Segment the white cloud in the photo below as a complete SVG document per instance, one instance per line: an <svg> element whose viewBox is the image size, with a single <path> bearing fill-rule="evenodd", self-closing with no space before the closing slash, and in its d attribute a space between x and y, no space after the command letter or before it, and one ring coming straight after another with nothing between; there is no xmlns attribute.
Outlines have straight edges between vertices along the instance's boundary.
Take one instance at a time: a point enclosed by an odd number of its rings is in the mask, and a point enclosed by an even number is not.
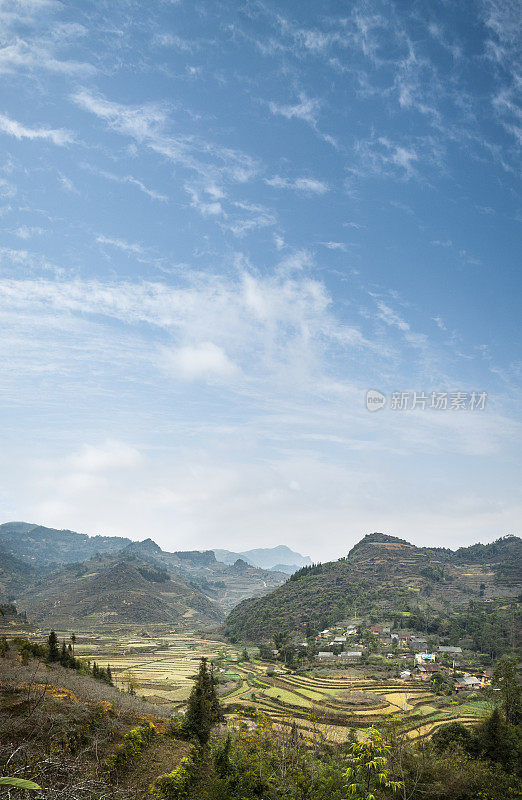
<svg viewBox="0 0 522 800"><path fill-rule="evenodd" d="M33 227L22 225L13 231L14 235L21 239L29 239L36 235L41 235L45 233L44 229L40 227Z"/></svg>
<svg viewBox="0 0 522 800"><path fill-rule="evenodd" d="M3 114L0 114L0 132L13 136L19 140L23 139L36 140L40 139L51 141L54 145L63 146L72 143L74 139L73 135L70 131L62 129L51 129L43 127L35 128L28 127L14 120Z"/></svg>
<svg viewBox="0 0 522 800"><path fill-rule="evenodd" d="M290 179L277 175L270 179L265 179L265 183L271 187L285 189L292 189L307 194L317 194L322 195L329 191L329 187L327 183L316 179L308 178L304 178Z"/></svg>
<svg viewBox="0 0 522 800"><path fill-rule="evenodd" d="M74 61L64 61L57 59L43 42L29 42L22 39L18 39L12 43L0 48L0 74L11 73L21 69L25 69L39 71L44 70L54 74L75 76L82 75L87 75L97 72L92 64Z"/></svg>
<svg viewBox="0 0 522 800"><path fill-rule="evenodd" d="M220 146L195 136L175 136L167 132L169 119L167 107L151 104L132 106L110 101L100 95L93 94L85 89L72 94L72 99L78 106L105 121L110 128L118 133L129 137L170 161L181 165L210 181L217 176L224 176L235 182L242 183L251 179L259 169L256 161L240 151Z"/></svg>
<svg viewBox="0 0 522 800"><path fill-rule="evenodd" d="M124 443L113 440L109 440L102 445L97 446L89 445L84 445L79 452L72 455L69 460L70 466L77 471L91 473L104 472L110 470L136 466L141 460L141 456L138 450Z"/></svg>
<svg viewBox="0 0 522 800"><path fill-rule="evenodd" d="M73 194L79 195L80 193L79 191L70 178L64 175L59 175L59 182L61 186L64 190L69 192Z"/></svg>
<svg viewBox="0 0 522 800"><path fill-rule="evenodd" d="M237 368L222 349L211 342L203 342L195 346L188 346L175 349L164 352L165 361L169 372L183 380L193 380L219 378L228 378L236 372Z"/></svg>
<svg viewBox="0 0 522 800"><path fill-rule="evenodd" d="M81 166L89 171L106 179L118 183L131 185L136 187L144 194L152 199L164 202L168 201L168 196L146 186L142 181L131 175L120 176L104 170L93 167L89 164L82 164Z"/></svg>
<svg viewBox="0 0 522 800"><path fill-rule="evenodd" d="M130 243L120 238L109 237L102 235L98 235L96 238L97 243L110 245L127 253L131 253L135 255L143 255L145 251L141 245L136 243Z"/></svg>
<svg viewBox="0 0 522 800"><path fill-rule="evenodd" d="M269 101L269 109L273 115L280 115L288 119L299 119L312 124L316 124L318 115L321 105L320 100L313 98L309 98L302 91L299 95L299 102L295 104L281 104L274 101Z"/></svg>
<svg viewBox="0 0 522 800"><path fill-rule="evenodd" d="M345 251L347 250L347 246L345 243L333 241L328 241L320 243L328 249L333 250Z"/></svg>

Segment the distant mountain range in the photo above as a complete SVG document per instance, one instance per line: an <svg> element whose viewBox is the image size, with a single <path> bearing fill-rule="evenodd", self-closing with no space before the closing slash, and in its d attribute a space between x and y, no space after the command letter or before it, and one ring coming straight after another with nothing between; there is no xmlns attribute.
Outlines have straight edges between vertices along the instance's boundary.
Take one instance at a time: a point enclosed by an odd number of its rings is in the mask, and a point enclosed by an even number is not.
<svg viewBox="0 0 522 800"><path fill-rule="evenodd" d="M150 538L138 543L123 537L88 536L68 530L59 530L22 522L11 522L0 525L0 602L15 601L19 610L27 612L28 618L48 627L69 625L108 623L153 623L214 625L224 618L225 613L247 597L259 596L281 585L288 578L285 573L252 566L240 557L230 565L217 560L213 551L180 551L173 553L165 552Z"/></svg>
<svg viewBox="0 0 522 800"><path fill-rule="evenodd" d="M491 599L517 597L522 590L522 540L514 536L507 536L487 545L479 544L453 551L443 548L420 548L396 537L375 533L366 536L352 548L348 556L337 561L301 568L282 585L263 597L245 600L232 610L226 619L226 633L234 639L257 641L271 637L276 631L303 632L308 628L319 630L340 620L373 613L384 617L394 612L423 606L450 613L452 608L468 605L471 599Z"/></svg>
<svg viewBox="0 0 522 800"><path fill-rule="evenodd" d="M217 559L226 564L232 564L239 558L254 566L266 569L280 571L291 574L302 567L312 563L310 557L301 555L284 545L281 545L270 548L263 548L255 549L239 552L235 552L227 550L214 550Z"/></svg>

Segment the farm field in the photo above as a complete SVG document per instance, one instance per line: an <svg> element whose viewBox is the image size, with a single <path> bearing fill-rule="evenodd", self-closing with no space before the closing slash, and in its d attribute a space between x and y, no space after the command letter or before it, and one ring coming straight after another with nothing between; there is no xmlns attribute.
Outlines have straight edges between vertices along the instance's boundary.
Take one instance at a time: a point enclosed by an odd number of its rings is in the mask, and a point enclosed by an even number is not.
<svg viewBox="0 0 522 800"><path fill-rule="evenodd" d="M257 714L262 713L277 727L295 724L305 738L325 737L333 741L343 741L351 728L359 731L387 720L394 720L412 738L428 736L444 722L458 720L471 724L491 710L491 704L481 698L453 699L436 697L423 682L371 678L349 671L329 674L323 671L297 674L255 658L256 648L250 648L251 661L240 661L242 648L189 633L175 633L152 635L95 633L79 635L75 645L77 655L96 661L103 666L109 662L116 683L123 689L130 673L138 681L137 693L153 701L171 702L173 711L181 708L188 697L201 655L213 660L220 685L219 692L230 725L251 724Z"/></svg>

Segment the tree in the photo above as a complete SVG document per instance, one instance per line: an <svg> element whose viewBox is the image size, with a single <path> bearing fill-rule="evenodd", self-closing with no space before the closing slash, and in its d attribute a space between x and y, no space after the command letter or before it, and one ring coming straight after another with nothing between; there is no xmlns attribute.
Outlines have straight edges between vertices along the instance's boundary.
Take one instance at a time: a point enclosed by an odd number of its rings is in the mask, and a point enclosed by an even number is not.
<svg viewBox="0 0 522 800"><path fill-rule="evenodd" d="M70 639L72 644L73 656L74 654L74 649L77 638L75 634L73 632L70 637Z"/></svg>
<svg viewBox="0 0 522 800"><path fill-rule="evenodd" d="M60 653L58 645L58 638L54 630L52 630L49 635L48 640L48 649L47 658L49 662L56 662L60 660Z"/></svg>
<svg viewBox="0 0 522 800"><path fill-rule="evenodd" d="M518 738L513 727L508 725L504 720L499 710L495 709L477 728L478 748L481 756L499 764L509 772L514 766L516 761L518 748Z"/></svg>
<svg viewBox="0 0 522 800"><path fill-rule="evenodd" d="M215 690L215 682L213 671L209 671L206 658L202 657L197 678L189 698L186 712L182 726L182 731L184 735L198 738L201 744L207 744L212 727L223 719L223 714Z"/></svg>
<svg viewBox="0 0 522 800"><path fill-rule="evenodd" d="M522 720L522 687L518 679L517 672L517 660L505 656L499 660L492 677L492 687L500 690L502 701L503 709L506 719L509 724L516 725Z"/></svg>
<svg viewBox="0 0 522 800"><path fill-rule="evenodd" d="M131 671L128 671L123 674L121 679L124 686L129 695L135 695L137 690L142 687L137 678Z"/></svg>
<svg viewBox="0 0 522 800"><path fill-rule="evenodd" d="M343 775L351 782L347 785L348 793L359 800L376 800L375 790L385 789L395 792L402 787L402 782L390 780L386 757L390 747L385 745L381 733L371 727L364 742L354 742L349 748L351 765Z"/></svg>

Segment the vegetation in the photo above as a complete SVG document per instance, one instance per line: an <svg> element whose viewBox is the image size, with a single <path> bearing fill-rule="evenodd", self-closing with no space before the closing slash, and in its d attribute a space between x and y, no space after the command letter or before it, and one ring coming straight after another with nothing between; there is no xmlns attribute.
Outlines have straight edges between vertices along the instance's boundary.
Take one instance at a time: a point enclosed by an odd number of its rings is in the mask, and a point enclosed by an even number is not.
<svg viewBox="0 0 522 800"><path fill-rule="evenodd" d="M207 743L213 726L223 721L223 714L217 697L215 680L212 667L209 671L207 658L202 657L197 678L189 698L181 730L184 735L190 738L195 737L202 746Z"/></svg>
<svg viewBox="0 0 522 800"><path fill-rule="evenodd" d="M226 620L226 632L231 641L265 641L273 638L277 632L298 632L307 636L330 626L340 620L353 618L356 612L361 616L393 619L396 625L452 638L469 637L471 649L489 654L496 659L515 645L521 624L520 611L515 607L517 587L522 587L520 564L522 560L522 541L516 537L507 537L487 546L480 558L472 548L463 548L456 553L445 549L415 547L395 537L372 533L358 543L346 557L334 562L303 567L283 585L264 597L243 601L231 611ZM503 566L509 566L510 576L504 579ZM465 560L470 549L470 562Z"/></svg>

